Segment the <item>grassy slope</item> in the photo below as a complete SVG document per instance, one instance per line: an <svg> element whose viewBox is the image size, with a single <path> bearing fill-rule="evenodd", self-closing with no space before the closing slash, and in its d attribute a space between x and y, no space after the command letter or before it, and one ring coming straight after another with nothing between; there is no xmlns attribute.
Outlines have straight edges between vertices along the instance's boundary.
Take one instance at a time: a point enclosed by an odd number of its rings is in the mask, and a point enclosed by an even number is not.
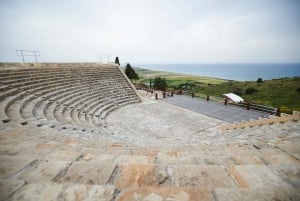
<svg viewBox="0 0 300 201"><path fill-rule="evenodd" d="M202 76L185 75L176 73L157 71L148 70L142 69L137 68L136 71L139 75L141 79L138 82L149 83L149 77L153 78L156 76L160 76L166 78L168 83L168 86L175 89L178 85L187 82L192 83L196 85L193 89L196 93L207 94L219 97L223 94L233 92L238 89L242 92L241 96L246 100L275 107L280 107L283 112L291 113L293 109L300 111L300 78L284 78L271 80L267 80L262 83L252 82L243 82L237 81L231 82L227 80ZM257 90L254 94L245 94L246 89L251 87Z"/></svg>

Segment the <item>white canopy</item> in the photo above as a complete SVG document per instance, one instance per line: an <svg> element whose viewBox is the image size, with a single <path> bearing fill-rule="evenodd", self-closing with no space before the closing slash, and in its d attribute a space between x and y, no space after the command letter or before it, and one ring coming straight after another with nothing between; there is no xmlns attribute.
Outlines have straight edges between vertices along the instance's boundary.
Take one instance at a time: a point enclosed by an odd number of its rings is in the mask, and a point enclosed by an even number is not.
<svg viewBox="0 0 300 201"><path fill-rule="evenodd" d="M239 103L244 101L244 99L237 95L233 93L227 93L229 94L224 94L222 95L228 98L232 101L236 103Z"/></svg>

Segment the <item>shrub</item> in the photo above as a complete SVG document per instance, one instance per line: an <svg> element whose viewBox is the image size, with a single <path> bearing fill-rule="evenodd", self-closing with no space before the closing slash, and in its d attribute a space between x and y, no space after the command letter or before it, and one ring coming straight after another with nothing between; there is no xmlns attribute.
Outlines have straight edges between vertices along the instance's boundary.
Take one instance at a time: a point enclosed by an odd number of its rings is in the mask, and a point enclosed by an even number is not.
<svg viewBox="0 0 300 201"><path fill-rule="evenodd" d="M164 78L159 77L155 77L154 80L153 86L155 90L159 90L163 91L166 90L167 86L166 79Z"/></svg>
<svg viewBox="0 0 300 201"><path fill-rule="evenodd" d="M258 78L257 81L257 83L262 83L263 81L263 79L262 78Z"/></svg>
<svg viewBox="0 0 300 201"><path fill-rule="evenodd" d="M245 93L248 94L252 94L258 91L256 90L258 89L252 88L254 87L250 87L246 89Z"/></svg>
<svg viewBox="0 0 300 201"><path fill-rule="evenodd" d="M244 93L242 88L235 88L233 91L233 93L239 95L243 95L243 93Z"/></svg>

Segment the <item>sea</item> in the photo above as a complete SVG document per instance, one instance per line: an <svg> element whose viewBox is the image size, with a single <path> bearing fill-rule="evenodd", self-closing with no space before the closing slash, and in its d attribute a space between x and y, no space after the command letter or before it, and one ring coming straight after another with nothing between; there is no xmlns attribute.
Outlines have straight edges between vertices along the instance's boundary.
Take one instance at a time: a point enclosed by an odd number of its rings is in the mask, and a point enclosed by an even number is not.
<svg viewBox="0 0 300 201"><path fill-rule="evenodd" d="M300 77L300 63L237 63L231 64L228 63L224 64L136 64L133 66L137 67L154 70L181 73L185 74L205 76L224 79L230 80L243 81L255 81L259 78L266 80L276 79L286 77Z"/></svg>

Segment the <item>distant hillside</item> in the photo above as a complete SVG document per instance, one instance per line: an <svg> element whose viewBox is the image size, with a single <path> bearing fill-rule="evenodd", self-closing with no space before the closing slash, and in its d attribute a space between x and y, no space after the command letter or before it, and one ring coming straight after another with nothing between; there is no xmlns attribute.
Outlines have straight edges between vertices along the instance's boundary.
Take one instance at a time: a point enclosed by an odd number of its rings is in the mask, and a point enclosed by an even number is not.
<svg viewBox="0 0 300 201"><path fill-rule="evenodd" d="M237 94L244 98L245 100L274 107L280 107L283 112L290 113L294 110L300 111L300 77L275 79L271 80L265 80L261 83L257 83L256 81L231 81L223 79L213 78L203 76L187 75L176 73L150 70L139 68L135 68L136 72L139 74L140 78L139 82L142 83L149 84L149 79L158 76L166 78L170 89L187 88L195 93L204 94L212 96L221 97L222 94L232 92Z"/></svg>

